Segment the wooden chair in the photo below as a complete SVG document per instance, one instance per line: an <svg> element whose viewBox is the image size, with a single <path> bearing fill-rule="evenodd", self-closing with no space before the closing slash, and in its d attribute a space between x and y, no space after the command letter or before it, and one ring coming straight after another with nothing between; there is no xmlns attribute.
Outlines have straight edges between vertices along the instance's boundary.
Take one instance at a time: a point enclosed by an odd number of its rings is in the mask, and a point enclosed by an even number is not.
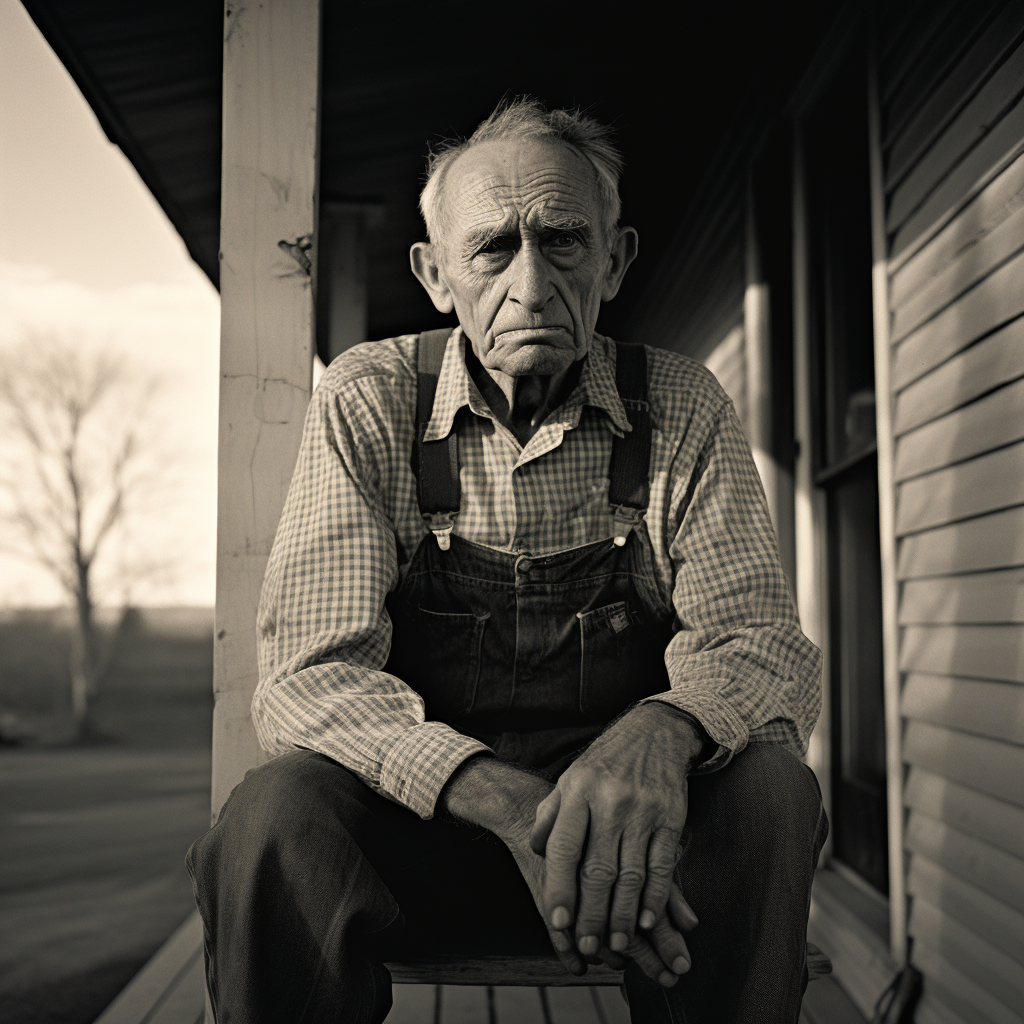
<svg viewBox="0 0 1024 1024"><path fill-rule="evenodd" d="M437 955L427 958L420 958L386 963L394 982L400 984L442 984L446 985L555 987L570 986L622 986L623 974L604 965L590 965L586 975L576 976L568 973L556 957L483 955L471 958L457 955ZM827 975L833 970L829 957L817 947L808 942L807 949L809 982Z"/></svg>

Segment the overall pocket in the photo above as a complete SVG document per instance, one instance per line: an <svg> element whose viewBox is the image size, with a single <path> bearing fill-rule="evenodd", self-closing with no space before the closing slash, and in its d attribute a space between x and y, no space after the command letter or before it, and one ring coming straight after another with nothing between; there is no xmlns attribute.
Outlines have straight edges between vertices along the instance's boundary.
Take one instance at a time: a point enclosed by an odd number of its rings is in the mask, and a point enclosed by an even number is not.
<svg viewBox="0 0 1024 1024"><path fill-rule="evenodd" d="M664 648L654 630L636 621L625 600L577 614L580 623L581 641L580 709L588 717L607 722L637 700L668 689L664 666Z"/></svg>
<svg viewBox="0 0 1024 1024"><path fill-rule="evenodd" d="M467 715L472 709L480 676L483 635L488 615L479 616L469 613L438 612L417 606L405 605L391 610L393 629L391 652L385 670L401 678L424 698L426 719L442 721Z"/></svg>

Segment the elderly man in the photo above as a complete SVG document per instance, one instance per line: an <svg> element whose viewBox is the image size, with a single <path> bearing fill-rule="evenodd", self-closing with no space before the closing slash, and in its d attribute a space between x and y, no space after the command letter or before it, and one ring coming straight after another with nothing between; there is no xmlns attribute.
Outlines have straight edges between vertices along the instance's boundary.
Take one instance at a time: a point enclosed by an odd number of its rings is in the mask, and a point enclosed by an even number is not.
<svg viewBox="0 0 1024 1024"><path fill-rule="evenodd" d="M267 571L260 614L261 678L252 711L261 744L276 757L248 774L188 858L205 923L209 991L221 1020L381 1022L392 1002L384 960L423 951L511 953L554 949L571 973L602 960L624 971L633 1021L796 1021L806 979L805 932L812 872L826 827L814 775L798 760L820 707L820 655L798 628L754 464L728 397L703 367L669 351L618 344L595 332L600 304L613 298L637 252L637 232L619 225L619 157L603 128L587 117L522 101L500 108L467 140L433 156L420 202L430 241L412 246L412 270L440 311L457 314L458 328L358 346L332 363L312 399L298 463Z"/></svg>

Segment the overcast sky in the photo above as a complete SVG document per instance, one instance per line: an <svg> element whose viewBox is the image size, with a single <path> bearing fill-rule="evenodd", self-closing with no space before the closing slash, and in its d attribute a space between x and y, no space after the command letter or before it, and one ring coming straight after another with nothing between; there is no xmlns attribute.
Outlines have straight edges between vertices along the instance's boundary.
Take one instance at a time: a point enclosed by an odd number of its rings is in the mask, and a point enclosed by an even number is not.
<svg viewBox="0 0 1024 1024"><path fill-rule="evenodd" d="M136 524L133 532L160 550L175 552L178 565L171 582L141 586L132 596L142 604L212 604L214 597L217 365L219 301L216 292L189 257L178 235L119 149L108 142L87 104L18 1L0 0L0 359L26 332L57 332L85 348L103 347L138 363L144 373L158 374L166 383L151 413L178 455L181 479L178 498ZM60 589L28 561L0 554L0 606L61 603Z"/></svg>

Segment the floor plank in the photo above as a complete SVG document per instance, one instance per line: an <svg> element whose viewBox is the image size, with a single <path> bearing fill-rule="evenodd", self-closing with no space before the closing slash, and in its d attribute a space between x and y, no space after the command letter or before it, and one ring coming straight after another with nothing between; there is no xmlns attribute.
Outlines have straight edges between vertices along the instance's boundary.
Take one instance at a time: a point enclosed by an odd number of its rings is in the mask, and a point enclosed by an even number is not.
<svg viewBox="0 0 1024 1024"><path fill-rule="evenodd" d="M804 997L800 1020L800 1024L865 1024L864 1018L850 998L832 976L818 979L809 984Z"/></svg>
<svg viewBox="0 0 1024 1024"><path fill-rule="evenodd" d="M604 1016L604 1021L600 1024L631 1024L628 1006L620 989L613 987L596 987L591 990L593 996L600 1006Z"/></svg>
<svg viewBox="0 0 1024 1024"><path fill-rule="evenodd" d="M198 956L192 962L185 973L179 977L177 983L158 1007L153 1015L146 1018L146 1024L196 1024L202 1020L205 1011L204 1000L205 969L202 956Z"/></svg>
<svg viewBox="0 0 1024 1024"><path fill-rule="evenodd" d="M436 985L401 984L392 986L393 1006L386 1019L387 1024L434 1024L435 995Z"/></svg>
<svg viewBox="0 0 1024 1024"><path fill-rule="evenodd" d="M443 985L441 989L441 1024L485 1024L488 1020L487 987L475 986Z"/></svg>
<svg viewBox="0 0 1024 1024"><path fill-rule="evenodd" d="M164 1001L180 986L182 998L187 991L191 1000L190 1007L202 1009L204 998L202 966L202 925L198 912L194 912L179 928L99 1017L96 1024L134 1024L149 1019ZM191 1024L195 1019L195 1012L191 1008L181 1024Z"/></svg>
<svg viewBox="0 0 1024 1024"><path fill-rule="evenodd" d="M548 987L547 994L553 1024L599 1024L599 1018L588 987L570 987L560 988Z"/></svg>
<svg viewBox="0 0 1024 1024"><path fill-rule="evenodd" d="M544 1024L543 1010L538 989L533 987L497 986L494 989L497 1024Z"/></svg>

